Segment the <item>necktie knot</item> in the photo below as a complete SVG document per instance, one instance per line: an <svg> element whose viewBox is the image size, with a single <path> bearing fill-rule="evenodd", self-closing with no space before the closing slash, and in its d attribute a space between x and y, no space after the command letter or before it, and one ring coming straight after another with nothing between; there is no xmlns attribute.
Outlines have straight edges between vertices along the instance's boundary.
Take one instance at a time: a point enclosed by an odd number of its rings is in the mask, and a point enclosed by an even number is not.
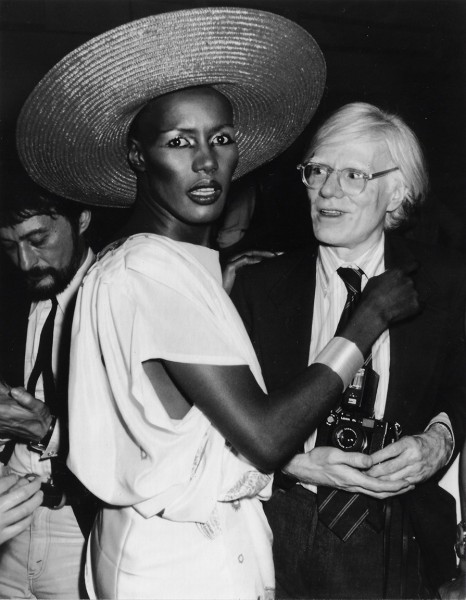
<svg viewBox="0 0 466 600"><path fill-rule="evenodd" d="M345 267L341 267L336 270L338 274L344 283L346 287L349 295L356 296L361 294L361 285L363 272L360 268Z"/></svg>

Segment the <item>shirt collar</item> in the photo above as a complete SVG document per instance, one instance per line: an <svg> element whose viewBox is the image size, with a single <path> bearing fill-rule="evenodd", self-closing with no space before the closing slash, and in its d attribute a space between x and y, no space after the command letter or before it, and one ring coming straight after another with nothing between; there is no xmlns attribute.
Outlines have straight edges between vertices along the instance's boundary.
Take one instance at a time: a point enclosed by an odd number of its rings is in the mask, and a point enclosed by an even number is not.
<svg viewBox="0 0 466 600"><path fill-rule="evenodd" d="M329 290L332 277L336 277L340 280L336 272L340 266L360 268L364 272L363 283L369 278L382 271L384 267L384 247L385 237L383 233L380 239L357 259L349 263L344 261L338 257L335 248L328 246L319 245L317 264L318 273L321 278L325 294Z"/></svg>
<svg viewBox="0 0 466 600"><path fill-rule="evenodd" d="M69 303L76 293L86 273L95 260L95 255L91 248L88 248L86 259L82 264L69 284L64 291L57 295L57 300L60 310L64 313ZM31 317L41 303L43 305L48 303L51 304L51 299L40 301L36 301L31 303L29 316Z"/></svg>

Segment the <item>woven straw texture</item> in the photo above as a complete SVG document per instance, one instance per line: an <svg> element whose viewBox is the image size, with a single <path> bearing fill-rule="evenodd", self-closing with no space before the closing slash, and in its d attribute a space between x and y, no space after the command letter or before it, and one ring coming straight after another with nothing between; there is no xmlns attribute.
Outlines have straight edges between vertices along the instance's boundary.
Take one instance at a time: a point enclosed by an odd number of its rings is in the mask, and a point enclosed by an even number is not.
<svg viewBox="0 0 466 600"><path fill-rule="evenodd" d="M22 109L17 126L17 144L19 155L27 171L35 182L60 196L93 205L122 207L130 205L135 199L136 179L127 162L127 132L132 119L147 101L165 93L196 85L212 85L228 97L233 106L240 160L233 178L237 178L271 160L287 148L305 128L318 106L324 87L326 70L322 53L311 35L298 25L278 15L253 9L205 8L165 13L134 21L95 37L69 54L47 73L32 92Z"/></svg>

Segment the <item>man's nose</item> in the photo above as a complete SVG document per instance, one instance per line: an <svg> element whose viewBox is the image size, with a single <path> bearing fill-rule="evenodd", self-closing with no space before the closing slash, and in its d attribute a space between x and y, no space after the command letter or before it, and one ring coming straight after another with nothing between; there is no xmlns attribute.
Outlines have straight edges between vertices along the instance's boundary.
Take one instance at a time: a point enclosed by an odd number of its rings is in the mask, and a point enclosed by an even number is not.
<svg viewBox="0 0 466 600"><path fill-rule="evenodd" d="M28 272L32 268L36 266L38 262L38 258L34 252L29 245L25 244L20 244L18 247L18 253L17 251L18 259L18 267L24 272Z"/></svg>
<svg viewBox="0 0 466 600"><path fill-rule="evenodd" d="M332 171L329 175L324 183L320 189L320 195L326 198L331 197L336 197L341 198L344 194L339 184L338 175L337 171Z"/></svg>
<svg viewBox="0 0 466 600"><path fill-rule="evenodd" d="M212 173L218 169L218 163L214 148L211 147L210 144L201 144L196 153L193 163L193 171L196 172L204 171L206 173Z"/></svg>

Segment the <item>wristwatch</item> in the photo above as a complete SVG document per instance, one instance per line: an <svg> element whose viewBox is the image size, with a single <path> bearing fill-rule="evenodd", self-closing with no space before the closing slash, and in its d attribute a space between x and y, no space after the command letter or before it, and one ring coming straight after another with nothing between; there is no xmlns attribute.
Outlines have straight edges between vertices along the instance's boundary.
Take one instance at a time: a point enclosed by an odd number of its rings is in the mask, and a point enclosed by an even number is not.
<svg viewBox="0 0 466 600"><path fill-rule="evenodd" d="M466 524L464 520L457 524L456 540L455 547L458 558L464 560L466 557Z"/></svg>
<svg viewBox="0 0 466 600"><path fill-rule="evenodd" d="M36 442L30 441L28 444L28 449L32 451L37 452L41 454L45 451L52 437L54 429L56 424L57 418L52 415L52 419L50 425L46 434L40 441Z"/></svg>

